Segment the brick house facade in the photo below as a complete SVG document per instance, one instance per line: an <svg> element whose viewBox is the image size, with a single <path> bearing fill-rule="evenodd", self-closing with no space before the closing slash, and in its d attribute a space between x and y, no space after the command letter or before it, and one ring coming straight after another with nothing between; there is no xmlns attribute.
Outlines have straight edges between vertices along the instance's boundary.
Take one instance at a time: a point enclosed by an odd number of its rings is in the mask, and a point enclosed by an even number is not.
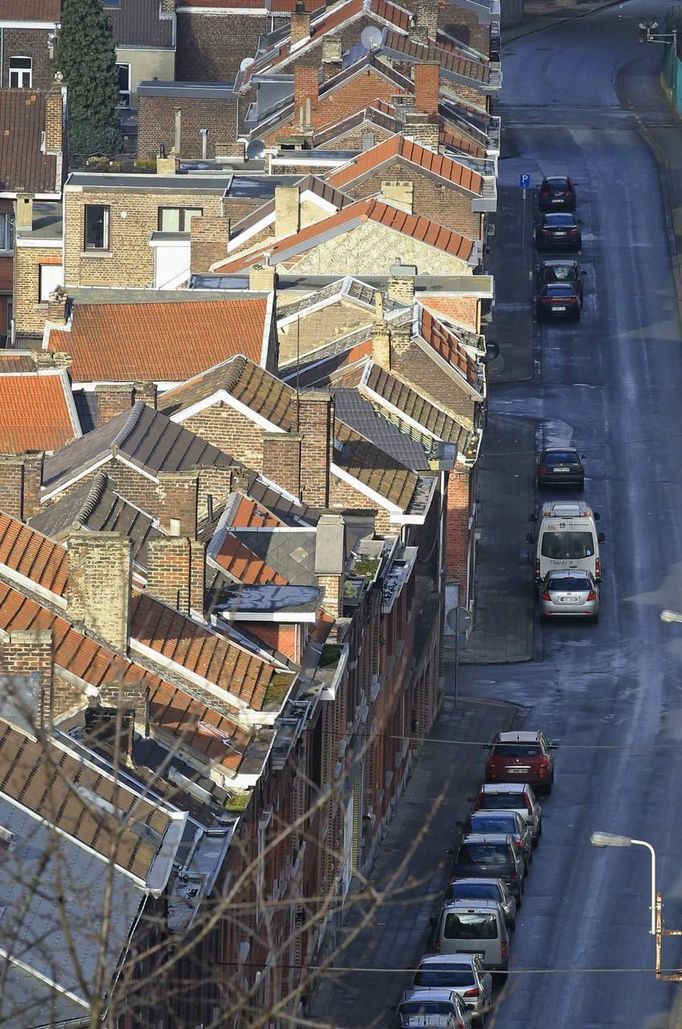
<svg viewBox="0 0 682 1029"><path fill-rule="evenodd" d="M173 148L177 156L186 159L212 159L233 152L237 155L238 118L239 100L229 86L147 82L142 82L138 88L138 158L154 158L163 146L168 153Z"/></svg>

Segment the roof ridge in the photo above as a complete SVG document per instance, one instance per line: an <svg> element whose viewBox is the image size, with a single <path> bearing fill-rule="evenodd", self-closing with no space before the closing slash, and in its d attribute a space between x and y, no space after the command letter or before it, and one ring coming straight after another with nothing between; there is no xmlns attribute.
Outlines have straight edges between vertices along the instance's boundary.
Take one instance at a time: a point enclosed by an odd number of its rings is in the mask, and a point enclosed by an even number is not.
<svg viewBox="0 0 682 1029"><path fill-rule="evenodd" d="M137 426L142 414L143 410L146 406L145 402L140 400L134 404L124 424L114 437L110 446L111 451L115 454L125 443L130 437L132 433Z"/></svg>
<svg viewBox="0 0 682 1029"><path fill-rule="evenodd" d="M224 384L224 388L227 392L231 393L243 375L247 365L247 359L244 355L238 354L228 363L233 365Z"/></svg>
<svg viewBox="0 0 682 1029"><path fill-rule="evenodd" d="M74 524L79 525L85 524L92 514L103 496L107 485L108 479L106 473L99 471L92 480L92 485L87 497L77 514L74 520Z"/></svg>

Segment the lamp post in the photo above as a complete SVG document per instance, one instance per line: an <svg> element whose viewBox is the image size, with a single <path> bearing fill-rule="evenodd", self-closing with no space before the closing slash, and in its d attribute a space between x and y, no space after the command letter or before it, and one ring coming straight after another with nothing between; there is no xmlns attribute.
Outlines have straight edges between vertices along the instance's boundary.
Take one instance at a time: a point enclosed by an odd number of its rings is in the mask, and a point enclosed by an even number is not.
<svg viewBox="0 0 682 1029"><path fill-rule="evenodd" d="M650 843L621 835L597 831L591 834L591 842L593 846L602 848L607 847L622 847L639 846L648 850L651 858L651 926L649 933L655 937L655 972L657 980L682 982L682 971L676 971L666 975L662 970L662 936L682 936L682 930L663 929L662 897L656 886L656 856L654 848ZM663 619L668 620L682 621L682 615L675 619Z"/></svg>

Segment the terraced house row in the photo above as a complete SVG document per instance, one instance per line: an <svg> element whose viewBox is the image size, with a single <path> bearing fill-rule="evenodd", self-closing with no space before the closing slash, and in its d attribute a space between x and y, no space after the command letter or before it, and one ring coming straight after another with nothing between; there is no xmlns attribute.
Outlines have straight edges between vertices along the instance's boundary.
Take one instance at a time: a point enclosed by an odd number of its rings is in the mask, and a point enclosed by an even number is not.
<svg viewBox="0 0 682 1029"><path fill-rule="evenodd" d="M347 0L314 9L292 0L103 0L114 30L126 153L104 170L68 157L69 95L52 66L61 13L60 0L0 0L0 537L0 871L2 903L0 1020L11 1026L89 1025L174 1027L296 1025L338 941L441 703L448 613L456 606L475 610L476 480L486 406L485 330L495 293L485 259L496 207L500 125L492 106L500 86L498 1Z"/></svg>

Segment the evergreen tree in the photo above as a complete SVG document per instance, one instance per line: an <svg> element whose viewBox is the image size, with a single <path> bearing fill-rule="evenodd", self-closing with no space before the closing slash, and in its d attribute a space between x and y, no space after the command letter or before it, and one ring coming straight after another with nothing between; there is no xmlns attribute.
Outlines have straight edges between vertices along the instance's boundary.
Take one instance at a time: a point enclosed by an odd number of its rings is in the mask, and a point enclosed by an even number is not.
<svg viewBox="0 0 682 1029"><path fill-rule="evenodd" d="M74 155L113 154L121 149L121 136L117 109L118 99L117 72L113 31L101 0L65 0L57 49L56 67L62 73L67 90L69 151Z"/></svg>

